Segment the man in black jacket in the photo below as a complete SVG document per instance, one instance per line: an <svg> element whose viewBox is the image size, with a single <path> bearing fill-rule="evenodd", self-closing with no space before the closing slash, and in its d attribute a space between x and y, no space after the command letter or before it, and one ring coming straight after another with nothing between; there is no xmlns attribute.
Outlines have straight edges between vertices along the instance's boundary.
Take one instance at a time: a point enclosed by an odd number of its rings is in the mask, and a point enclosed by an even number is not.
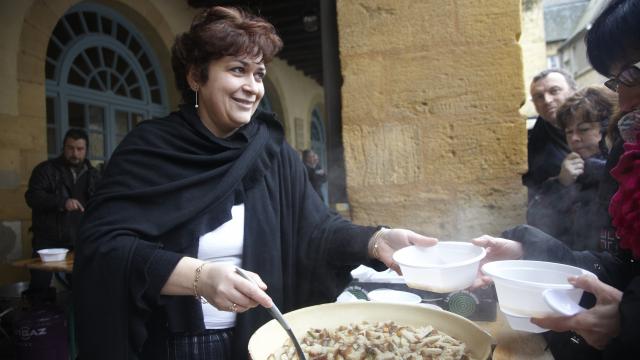
<svg viewBox="0 0 640 360"><path fill-rule="evenodd" d="M324 197L322 193L322 186L327 180L326 174L324 169L320 166L319 161L319 157L314 151L310 149L303 150L303 161L305 165L310 183L314 189L320 197L324 202Z"/></svg>
<svg viewBox="0 0 640 360"><path fill-rule="evenodd" d="M529 202L540 189L540 187L548 178L557 176L560 171L560 165L569 152L564 133L559 127L556 120L556 113L558 109L577 89L577 84L571 75L562 69L549 69L541 72L533 78L530 88L530 94L536 110L539 115L533 128L530 132L528 138L528 172L522 176L522 182L528 189L528 196Z"/></svg>
<svg viewBox="0 0 640 360"><path fill-rule="evenodd" d="M32 241L33 255L37 255L37 250L48 248L73 248L76 242L77 232L85 207L90 197L94 192L101 173L86 159L88 143L88 137L85 131L77 129L71 129L65 134L63 152L59 157L45 161L36 166L32 172L25 198L28 205L32 210L32 227L33 237ZM30 288L45 288L49 286L51 279L51 273L40 271L31 271L31 279Z"/></svg>

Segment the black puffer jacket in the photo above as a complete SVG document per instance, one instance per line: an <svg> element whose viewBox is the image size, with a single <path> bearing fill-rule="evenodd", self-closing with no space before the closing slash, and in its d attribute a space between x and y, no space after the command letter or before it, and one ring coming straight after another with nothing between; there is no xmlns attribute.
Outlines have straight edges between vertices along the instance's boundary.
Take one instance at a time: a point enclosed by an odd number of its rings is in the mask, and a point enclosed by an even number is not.
<svg viewBox="0 0 640 360"><path fill-rule="evenodd" d="M77 234L77 230L82 213L65 211L65 203L67 199L72 198L73 177L70 170L65 164L65 160L61 155L60 157L42 162L34 168L29 181L29 187L25 194L25 198L28 205L32 210L33 249L36 250L48 247L68 247L74 245ZM94 192L101 173L85 159L87 170L82 173L78 181L86 184L86 190L82 197L87 201ZM79 199L85 208L86 203Z"/></svg>

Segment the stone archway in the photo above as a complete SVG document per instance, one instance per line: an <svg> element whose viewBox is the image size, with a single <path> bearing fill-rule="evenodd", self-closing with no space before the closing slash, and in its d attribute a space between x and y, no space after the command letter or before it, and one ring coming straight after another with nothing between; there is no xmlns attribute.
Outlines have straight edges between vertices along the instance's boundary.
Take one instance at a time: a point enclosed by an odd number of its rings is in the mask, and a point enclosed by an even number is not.
<svg viewBox="0 0 640 360"><path fill-rule="evenodd" d="M17 241L20 245L19 256L24 257L31 253L29 229L31 225L31 212L24 201L24 195L32 169L40 162L47 158L46 139L45 68L47 46L55 25L68 9L81 1L79 0L26 0L19 5L3 8L19 19L12 26L12 37L8 38L11 61L5 64L10 69L5 69L4 80L13 84L7 85L8 92L1 95L5 105L2 116L4 121L0 150L6 159L2 170L6 175L0 187L0 199L5 205L2 220L4 224L12 223L20 230ZM173 18L172 24L180 24L179 16L192 17L186 5L184 13L172 13L156 5L159 0L105 0L98 3L111 7L123 14L135 24L149 41L161 60L160 68L168 82L167 87L170 105L177 104L178 95L174 88L170 63L169 50L175 35L164 13ZM0 281L14 281L27 278L27 272L7 265L0 267Z"/></svg>
<svg viewBox="0 0 640 360"><path fill-rule="evenodd" d="M27 126L45 125L46 112L45 105L45 68L47 45L52 32L56 24L66 11L80 1L52 0L47 2L37 0L32 3L24 18L19 43L19 50L17 56L17 79L19 92L18 97L18 113L28 115ZM144 0L137 1L128 0L123 2L109 1L100 2L104 5L111 7L127 16L146 36L160 59L162 71L166 74L171 74L169 50L174 38L174 34L165 18L155 6L150 1ZM169 96L175 104L178 98L173 86L168 86ZM44 158L46 153L44 141L37 141L38 151L42 153ZM172 80L172 75L166 77Z"/></svg>

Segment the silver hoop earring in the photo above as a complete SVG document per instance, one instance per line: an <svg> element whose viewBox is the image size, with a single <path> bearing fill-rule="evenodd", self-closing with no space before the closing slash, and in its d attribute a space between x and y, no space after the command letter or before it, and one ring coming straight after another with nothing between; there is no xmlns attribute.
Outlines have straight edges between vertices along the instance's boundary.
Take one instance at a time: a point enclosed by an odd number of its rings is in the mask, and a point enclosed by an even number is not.
<svg viewBox="0 0 640 360"><path fill-rule="evenodd" d="M195 95L195 107L197 110L199 106L198 103L198 90L197 87L195 91L194 89Z"/></svg>

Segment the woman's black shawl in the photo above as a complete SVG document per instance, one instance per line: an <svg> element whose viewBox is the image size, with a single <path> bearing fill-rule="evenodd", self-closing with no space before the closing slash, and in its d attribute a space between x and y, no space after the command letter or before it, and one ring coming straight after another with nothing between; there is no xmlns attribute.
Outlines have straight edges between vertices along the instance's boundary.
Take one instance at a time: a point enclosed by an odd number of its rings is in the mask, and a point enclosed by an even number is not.
<svg viewBox="0 0 640 360"><path fill-rule="evenodd" d="M231 218L230 208L241 200L245 205L245 231L242 266L259 274L268 286L268 293L281 310L287 311L314 304L333 301L350 280L350 270L359 264L367 262L367 243L375 228L353 225L325 207L309 183L302 163L297 154L284 140L282 127L271 114L257 112L250 123L225 140L216 138L203 125L192 108L184 107L163 119L144 121L126 137L114 153L105 171L104 179L88 206L80 232L80 240L77 246L73 276L73 291L80 358L87 359L165 358L166 352L165 339L167 332L196 332L204 328L200 303L192 296L163 296L160 291L177 263L184 256L197 257L199 236L214 229ZM263 308L257 308L238 315L234 337L234 359L246 358L248 339L255 329L271 318Z"/></svg>

